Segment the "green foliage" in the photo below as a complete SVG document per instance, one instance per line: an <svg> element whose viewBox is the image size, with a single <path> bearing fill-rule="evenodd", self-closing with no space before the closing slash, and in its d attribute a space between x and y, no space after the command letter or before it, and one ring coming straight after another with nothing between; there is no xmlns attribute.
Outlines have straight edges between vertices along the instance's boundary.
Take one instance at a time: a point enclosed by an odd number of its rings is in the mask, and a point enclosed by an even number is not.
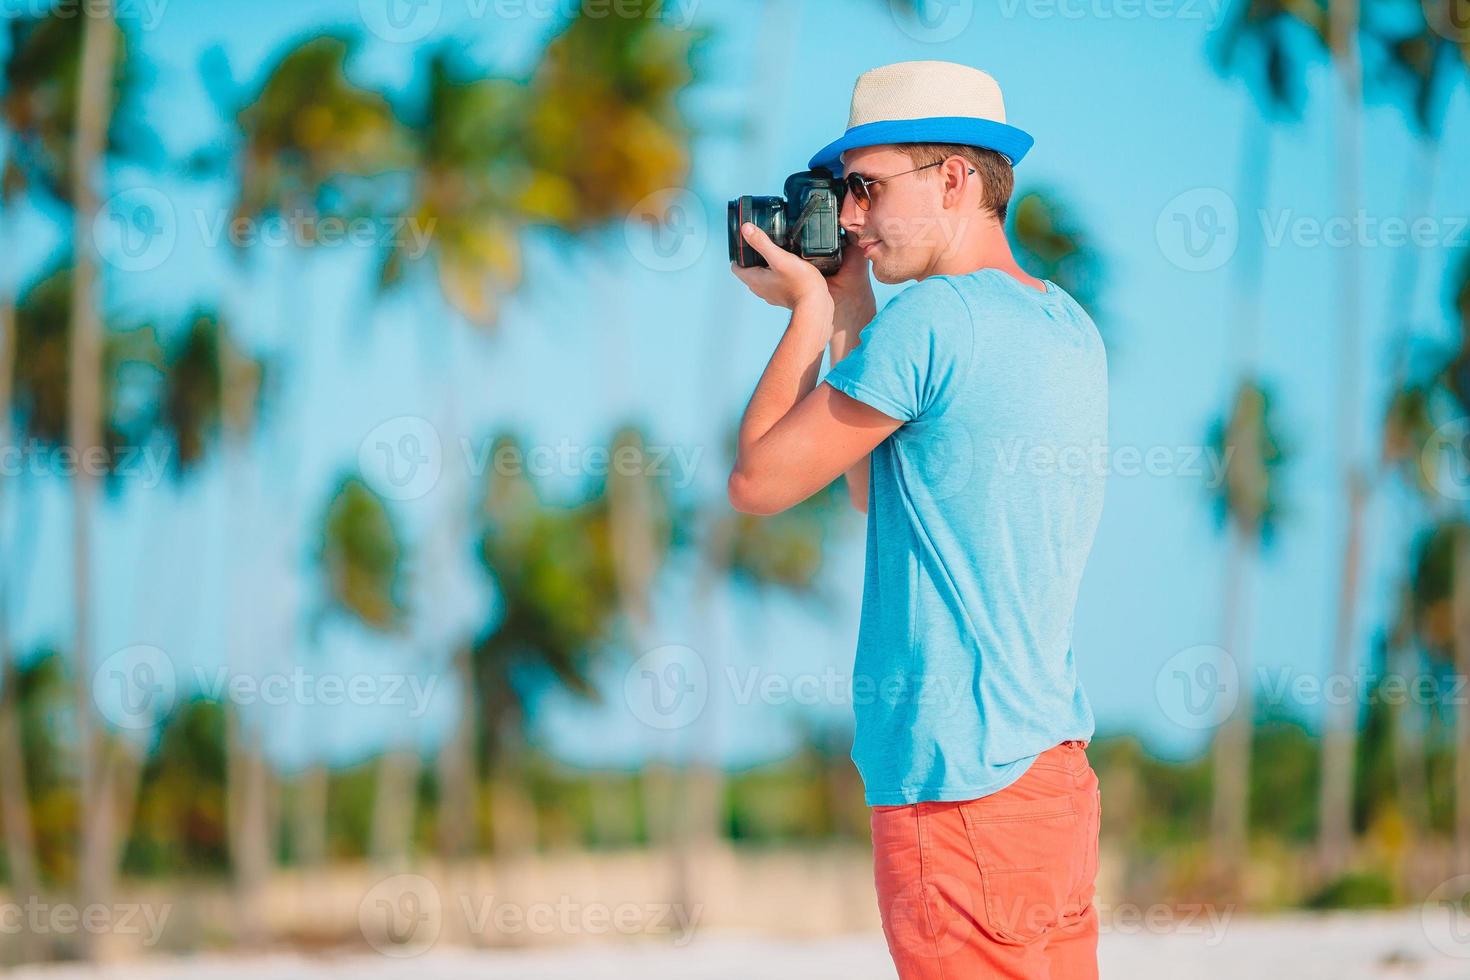
<svg viewBox="0 0 1470 980"><path fill-rule="evenodd" d="M171 713L162 730L157 748L150 754L143 772L138 807L123 863L126 873L142 875L165 875L182 873L224 873L229 867L227 835L225 774L226 770L225 708L218 702L197 698L182 703Z"/></svg>
<svg viewBox="0 0 1470 980"><path fill-rule="evenodd" d="M527 154L535 175L525 202L528 212L573 233L626 214L638 200L657 189L683 185L688 172L688 130L675 99L693 77L689 54L696 39L690 32L673 29L652 15L599 18L579 14L549 45L529 84L534 108L527 131ZM656 0L634 0L637 8L652 8Z"/></svg>
<svg viewBox="0 0 1470 980"><path fill-rule="evenodd" d="M83 0L60 0L41 17L17 16L8 22L9 57L3 67L3 90L0 94L0 118L13 141L0 176L0 201L8 202L32 186L43 190L53 199L70 205L72 197L71 148L79 85L82 30L89 17L83 15ZM133 162L152 162L159 156L160 149L143 121L138 99L142 68L127 31L120 26L115 32L116 46L107 151L112 157Z"/></svg>
<svg viewBox="0 0 1470 980"><path fill-rule="evenodd" d="M538 676L547 671L572 691L590 697L595 693L589 674L592 652L597 643L608 635L618 603L608 506L605 493L566 507L544 505L522 466L495 464L483 502L479 555L498 592L498 616L475 643L473 654L476 681L482 704L489 715L522 711L527 675ZM492 443L492 460L526 459L516 439L503 434Z"/></svg>
<svg viewBox="0 0 1470 980"><path fill-rule="evenodd" d="M61 263L25 291L17 302L13 402L17 436L31 438L48 448L69 445L69 365L71 266ZM108 330L104 335L104 368L100 395L105 414L101 443L109 469L120 461L119 450L126 446L143 446L153 429L162 354L154 328L148 326Z"/></svg>
<svg viewBox="0 0 1470 980"><path fill-rule="evenodd" d="M1376 871L1359 871L1346 874L1330 882L1303 902L1306 908L1318 910L1385 908L1397 904L1398 898L1394 884L1384 873Z"/></svg>
<svg viewBox="0 0 1470 980"><path fill-rule="evenodd" d="M1250 794L1250 826L1254 835L1304 845L1313 840L1317 831L1317 789L1320 777L1320 741L1297 720L1270 710L1263 710L1258 716L1252 731Z"/></svg>
<svg viewBox="0 0 1470 980"><path fill-rule="evenodd" d="M1379 76L1368 81L1382 82L1389 91L1407 90L1412 120L1422 135L1437 141L1441 134L1446 110L1460 71L1470 66L1470 35L1445 30L1445 23L1429 23L1429 10L1443 11L1449 25L1470 23L1470 0L1444 0L1434 3L1369 3L1362 9L1365 40L1378 49Z"/></svg>
<svg viewBox="0 0 1470 980"><path fill-rule="evenodd" d="M334 770L329 774L327 816L327 846L328 858L336 860L351 860L360 859L370 854L371 826L376 788L377 767L371 759L355 766Z"/></svg>
<svg viewBox="0 0 1470 980"><path fill-rule="evenodd" d="M326 588L329 608L345 613L373 630L389 631L401 628L405 615L400 564L403 549L386 502L359 477L350 476L341 479L329 503L323 520L317 558L326 575Z"/></svg>
<svg viewBox="0 0 1470 980"><path fill-rule="evenodd" d="M406 147L386 97L350 82L346 69L353 44L343 36L326 35L311 38L293 47L264 72L264 80L239 110L235 121L244 137L236 214L251 217L275 213L335 214L342 210L335 196L346 178L376 175L407 160Z"/></svg>
<svg viewBox="0 0 1470 980"><path fill-rule="evenodd" d="M25 773L30 794L32 825L35 829L38 862L43 876L52 881L71 881L75 870L75 835L79 822L78 804L69 759L67 740L72 721L71 689L62 655L52 649L39 650L13 670L18 689L18 708Z"/></svg>
<svg viewBox="0 0 1470 980"><path fill-rule="evenodd" d="M1281 516L1283 505L1282 469L1289 461L1289 453L1281 439L1270 392L1255 379L1247 379L1237 389L1229 417L1218 421L1211 428L1207 441L1216 458L1226 460L1222 484L1210 488L1215 500L1217 518L1222 527L1231 520L1248 534L1269 541Z"/></svg>
<svg viewBox="0 0 1470 980"><path fill-rule="evenodd" d="M414 149L412 198L404 212L417 230L431 234L430 248L441 292L455 309L477 324L494 323L502 295L515 286L520 276L519 242L520 200L532 177L523 150L528 101L525 85L506 79L485 77L462 63L447 44L428 55L422 102L404 113ZM380 286L387 287L402 282L405 264L414 258L410 236L397 236L389 248L380 273Z"/></svg>
<svg viewBox="0 0 1470 980"><path fill-rule="evenodd" d="M775 515L759 516L730 511L723 519L731 527L715 533L728 533L730 547L726 571L736 583L757 588L773 587L797 594L812 594L816 591L826 545L835 528L835 520L848 511L846 491L840 480L835 482L794 507Z"/></svg>
<svg viewBox="0 0 1470 980"><path fill-rule="evenodd" d="M197 308L185 318L186 327L165 346L160 427L174 447L171 462L176 474L184 474L203 462L210 447L228 424L237 433L247 430L255 415L265 369L263 364L234 347L222 352L221 345L233 345L228 329L215 310ZM231 380L229 392L222 382L222 364L230 364ZM233 412L227 410L226 399L232 399Z"/></svg>
<svg viewBox="0 0 1470 980"><path fill-rule="evenodd" d="M519 236L526 226L540 224L576 235L625 216L643 196L687 180L689 131L675 99L691 80L690 51L697 37L666 25L657 16L589 17L579 12L550 44L529 80L488 77L445 44L426 58L421 100L401 112L413 145L412 199L403 211L421 232L430 233L429 250L441 292L452 307L477 326L494 325L506 295L519 283L521 268ZM402 281L413 245L406 237L390 246L380 271L380 286L389 287Z"/></svg>
<svg viewBox="0 0 1470 980"><path fill-rule="evenodd" d="M1053 281L1067 291L1085 309L1096 316L1103 281L1102 256L1089 236L1052 191L1032 190L1023 194L1014 202L1010 213L1011 235L1020 264L1034 275Z"/></svg>
<svg viewBox="0 0 1470 980"><path fill-rule="evenodd" d="M1305 98L1306 65L1309 59L1327 46L1327 0L1234 0L1221 24L1212 37L1212 53L1217 69L1225 74L1251 70L1247 81L1263 100L1265 109L1295 117L1300 116ZM1242 54L1249 47L1260 61L1248 69Z"/></svg>

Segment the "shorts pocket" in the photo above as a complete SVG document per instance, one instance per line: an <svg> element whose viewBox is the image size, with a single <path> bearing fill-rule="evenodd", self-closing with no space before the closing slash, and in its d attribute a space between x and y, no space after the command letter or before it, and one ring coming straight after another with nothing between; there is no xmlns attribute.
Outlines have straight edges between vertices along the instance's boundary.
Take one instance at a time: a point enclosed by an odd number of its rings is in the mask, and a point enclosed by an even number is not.
<svg viewBox="0 0 1470 980"><path fill-rule="evenodd" d="M1075 904L1079 912L1084 912L1092 903L1095 896L1095 885L1099 867L1099 846L1101 811L1101 801L1100 790L1095 783L1087 799L1090 808L1085 820L1086 832L1081 844L1082 849L1081 872Z"/></svg>
<svg viewBox="0 0 1470 980"><path fill-rule="evenodd" d="M983 893L977 918L982 928L999 942L1021 944L1032 942L1054 928L1068 909L1080 871L1076 841L1081 828L1074 795L1028 800L984 798L962 804L961 811L980 875Z"/></svg>

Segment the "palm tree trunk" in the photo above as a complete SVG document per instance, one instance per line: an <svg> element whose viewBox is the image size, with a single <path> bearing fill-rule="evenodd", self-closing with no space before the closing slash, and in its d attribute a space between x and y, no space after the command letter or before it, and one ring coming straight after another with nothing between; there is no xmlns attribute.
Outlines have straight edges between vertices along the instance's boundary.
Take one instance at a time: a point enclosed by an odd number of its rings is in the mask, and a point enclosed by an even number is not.
<svg viewBox="0 0 1470 980"><path fill-rule="evenodd" d="M1361 311L1359 297L1361 270L1358 244L1350 242L1339 255L1339 335L1338 406L1339 448L1347 503L1332 662L1336 677L1351 676L1358 655L1353 642L1364 531L1365 482L1359 450ZM1359 704L1344 699L1327 705L1319 811L1319 859L1324 875L1334 877L1345 869L1352 838L1351 822ZM1329 40L1342 92L1342 108L1337 134L1337 189L1340 215L1349 220L1357 213L1360 198L1361 112L1361 67L1357 35L1359 23L1358 0L1331 0L1329 15Z"/></svg>
<svg viewBox="0 0 1470 980"><path fill-rule="evenodd" d="M20 675L11 645L6 607L10 599L5 589L0 589L0 674L0 757L0 818L4 824L7 867L12 903L41 898L41 886L27 780L19 715L20 693ZM21 930L20 947L22 957L27 960L36 959L40 948L39 937L30 929Z"/></svg>
<svg viewBox="0 0 1470 980"><path fill-rule="evenodd" d="M0 567L0 818L3 822L9 882L15 897L40 897L40 881L19 717L20 693L20 676L12 641L8 614L12 597L9 585L10 567ZM0 299L0 445L9 445L11 441L10 420L16 329L14 300L7 287ZM31 960L37 950L37 937L23 929L21 944L23 957ZM7 559L12 559L14 553L8 542L0 552ZM0 489L5 489L5 479L0 476Z"/></svg>
<svg viewBox="0 0 1470 980"><path fill-rule="evenodd" d="M1429 826L1428 795L1422 709L1410 696L1406 702L1393 707L1390 714L1391 738L1394 750L1395 783L1411 840L1418 840ZM1413 294L1419 271L1419 248L1400 248L1397 253L1393 281L1388 293L1387 320L1396 324L1394 345L1395 366L1393 392L1402 390L1409 375L1409 347L1412 330L1412 318L1402 299ZM1427 136L1420 139L1416 166L1419 175L1407 181L1403 214L1409 217L1429 213L1438 171L1438 140ZM1421 669L1420 659L1410 637L1392 635L1388 653L1391 671L1410 682L1410 690ZM1401 608L1407 608L1413 597L1406 595L1400 600Z"/></svg>
<svg viewBox="0 0 1470 980"><path fill-rule="evenodd" d="M1410 840L1419 840L1429 829L1428 794L1425 767L1425 753L1422 723L1423 711L1413 695L1414 683L1420 672L1419 655L1411 642L1391 640L1388 654L1391 674L1406 680L1408 696L1401 702L1390 705L1391 742L1393 748L1395 783Z"/></svg>
<svg viewBox="0 0 1470 980"><path fill-rule="evenodd" d="M417 813L418 784L422 761L416 748L410 745L386 750L378 761L371 828L371 851L374 860L384 865L396 865L407 857L411 851L414 826Z"/></svg>
<svg viewBox="0 0 1470 980"><path fill-rule="evenodd" d="M1455 873L1463 874L1470 873L1470 709L1463 703L1456 706L1454 725L1455 750L1454 785L1454 827ZM1470 677L1470 532L1463 527L1457 530L1455 539L1453 576L1454 656L1455 672L1462 677Z"/></svg>
<svg viewBox="0 0 1470 980"><path fill-rule="evenodd" d="M516 711L508 711L497 721L499 735L487 785L491 824L491 846L497 858L519 858L534 850L539 839L538 818L534 804L526 791L524 765L526 750L522 716Z"/></svg>
<svg viewBox="0 0 1470 980"><path fill-rule="evenodd" d="M309 766L299 777L295 799L294 826L292 837L293 855L299 867L314 868L320 865L326 858L329 781L326 766L318 762Z"/></svg>
<svg viewBox="0 0 1470 980"><path fill-rule="evenodd" d="M437 838L440 855L447 861L464 856L478 846L479 780L476 763L475 742L478 725L475 694L468 646L461 645L454 653L452 667L458 686L460 702L460 721L441 746L437 759L439 793Z"/></svg>
<svg viewBox="0 0 1470 980"><path fill-rule="evenodd" d="M1253 723L1253 695L1250 648L1253 606L1249 592L1257 531L1233 521L1229 524L1229 551L1227 559L1224 605L1225 617L1223 646L1235 663L1239 695L1231 713L1229 699L1221 699L1218 705L1221 715L1217 730L1213 763L1215 781L1212 818L1215 856L1222 874L1238 882L1247 854L1247 836L1249 821L1249 785Z"/></svg>
<svg viewBox="0 0 1470 980"><path fill-rule="evenodd" d="M102 424L101 387L103 368L96 257L89 245L99 202L96 182L109 122L115 42L115 28L111 0L101 0L90 7L84 20L75 125L70 163L74 206L72 236L74 266L71 297L71 329L69 359L69 442L78 453L101 444ZM73 665L79 753L79 795L84 821L79 859L81 900L84 905L108 902L113 872L113 817L111 801L101 795L100 756L91 694L92 650L92 522L98 475L79 466L73 481ZM89 954L95 953L95 938L89 931L83 941Z"/></svg>
<svg viewBox="0 0 1470 980"><path fill-rule="evenodd" d="M1257 514L1227 514L1228 547L1223 602L1222 644L1235 663L1240 694L1233 716L1222 713L1216 733L1213 767L1212 833L1220 866L1226 876L1238 875L1246 855L1249 818L1253 689L1250 649L1254 609L1250 592L1259 530ZM1230 338L1236 364L1235 396L1257 380L1262 314L1263 246L1259 225L1248 217L1266 205L1271 164L1270 131L1260 118L1253 103L1247 102L1238 173L1240 202L1249 210L1242 221L1231 301ZM1253 426L1241 435L1239 449L1252 454L1259 453L1260 433Z"/></svg>
<svg viewBox="0 0 1470 980"><path fill-rule="evenodd" d="M259 746L251 744L252 733L245 731L242 713L238 709L227 712L227 742L230 842L235 885L238 939L242 945L257 945L264 939L264 922L263 895L271 861L269 804L269 771Z"/></svg>

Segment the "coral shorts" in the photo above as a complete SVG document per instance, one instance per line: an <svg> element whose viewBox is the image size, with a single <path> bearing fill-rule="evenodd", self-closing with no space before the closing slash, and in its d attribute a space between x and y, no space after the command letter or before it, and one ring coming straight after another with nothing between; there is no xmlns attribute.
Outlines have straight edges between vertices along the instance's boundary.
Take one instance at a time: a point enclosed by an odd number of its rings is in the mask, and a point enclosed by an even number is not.
<svg viewBox="0 0 1470 980"><path fill-rule="evenodd" d="M989 977L1034 980L1079 980L1097 977L1098 916L1093 901L1098 862L1100 797L1097 778L1085 755L1086 742L1067 741L1042 753L1018 781L991 795L973 800L873 807L871 817L875 882L884 932L901 980L954 980Z"/></svg>

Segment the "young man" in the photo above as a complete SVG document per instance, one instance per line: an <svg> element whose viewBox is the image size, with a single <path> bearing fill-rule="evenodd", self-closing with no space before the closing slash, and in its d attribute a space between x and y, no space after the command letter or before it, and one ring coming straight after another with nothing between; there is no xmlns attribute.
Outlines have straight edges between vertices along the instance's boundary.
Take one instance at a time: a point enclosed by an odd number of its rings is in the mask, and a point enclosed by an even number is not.
<svg viewBox="0 0 1470 980"><path fill-rule="evenodd" d="M770 267L734 270L754 294L793 313L744 414L728 496L739 511L769 514L791 507L844 474L855 506L868 513L865 581L853 691L856 726L853 754L871 811L876 890L888 945L903 980L999 977L1066 979L1096 977L1097 914L1093 904L1100 809L1099 784L1083 750L1095 724L1075 671L1071 642L1075 598L1102 507L1107 407L1105 349L1090 318L1060 286L1028 275L1013 258L1003 227L1017 164L1033 140L1006 123L1000 88L985 72L946 62L911 62L876 68L857 79L847 132L810 161L847 178L840 219L848 235L841 270L830 279L747 223L741 231ZM918 280L876 313L869 266L885 284ZM824 348L834 365L817 385Z"/></svg>

